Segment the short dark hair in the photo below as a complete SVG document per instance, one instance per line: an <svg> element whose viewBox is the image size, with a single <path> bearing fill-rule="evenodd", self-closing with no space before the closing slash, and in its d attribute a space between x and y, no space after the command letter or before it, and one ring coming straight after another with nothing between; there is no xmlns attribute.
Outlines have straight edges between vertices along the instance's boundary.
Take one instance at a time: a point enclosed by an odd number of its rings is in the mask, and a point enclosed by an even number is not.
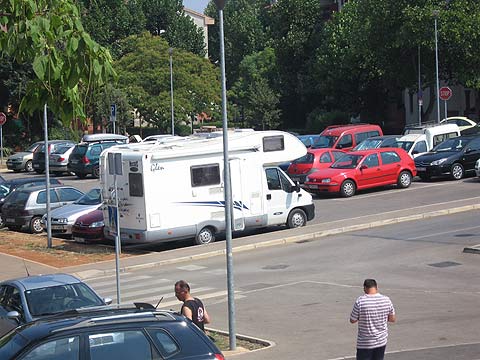
<svg viewBox="0 0 480 360"><path fill-rule="evenodd" d="M175 288L179 287L180 289L185 290L189 292L190 292L190 288L189 284L185 281L184 280L180 280L175 283Z"/></svg>
<svg viewBox="0 0 480 360"><path fill-rule="evenodd" d="M373 288L377 288L377 284L376 280L372 279L365 279L363 286L368 289Z"/></svg>

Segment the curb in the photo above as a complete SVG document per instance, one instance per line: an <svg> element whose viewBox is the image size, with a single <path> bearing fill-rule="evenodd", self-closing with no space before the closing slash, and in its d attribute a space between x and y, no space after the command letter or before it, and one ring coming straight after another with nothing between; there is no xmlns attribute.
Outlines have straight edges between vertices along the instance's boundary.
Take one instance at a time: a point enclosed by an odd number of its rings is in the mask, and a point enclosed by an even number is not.
<svg viewBox="0 0 480 360"><path fill-rule="evenodd" d="M436 210L420 214L410 215L382 220L374 221L373 222L317 231L311 233L292 236L251 244L235 246L231 252L239 252L298 242L311 240L333 235L336 235L348 232L363 230L388 225L436 217L474 210L480 210L480 204L474 204L453 208L440 210ZM193 255L158 261L142 264L125 266L120 268L120 272L126 272L132 270L150 268L194 260L203 259L226 254L226 249L222 249ZM92 275L99 276L114 274L117 270L113 269L100 270L91 270L81 271L73 274L81 279L91 278ZM480 253L480 244L472 247L466 247L462 252L471 253Z"/></svg>
<svg viewBox="0 0 480 360"><path fill-rule="evenodd" d="M250 350L239 347L235 350L227 350L222 352L225 357L230 356L261 351L272 347L277 345L275 342L255 337L239 334L237 333L235 337L239 340L242 340L257 344L264 346L260 349ZM210 328L206 328L206 330L226 336L229 336L229 332L221 330Z"/></svg>

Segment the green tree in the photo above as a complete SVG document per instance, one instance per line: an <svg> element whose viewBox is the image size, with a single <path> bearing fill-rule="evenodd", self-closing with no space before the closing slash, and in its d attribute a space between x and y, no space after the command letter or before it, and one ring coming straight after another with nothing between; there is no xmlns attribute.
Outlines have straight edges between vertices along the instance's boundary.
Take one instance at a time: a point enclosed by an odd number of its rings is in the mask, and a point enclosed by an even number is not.
<svg viewBox="0 0 480 360"><path fill-rule="evenodd" d="M40 0L36 1L0 0L0 25L4 27L7 31L0 31L0 53L11 57L20 63L31 63L36 77L28 83L25 94L21 101L19 111L25 111L29 113L42 109L45 104L65 125L70 124L73 118L85 118L85 107L88 102L88 97L96 87L101 85L111 76L115 74L111 64L111 57L108 50L97 44L83 28L77 6L68 0Z"/></svg>
<svg viewBox="0 0 480 360"><path fill-rule="evenodd" d="M138 115L146 122L166 133L171 132L170 79L168 43L161 37L144 33L138 36L129 37L122 42L122 57L114 64L119 76L118 87L126 93L128 101L136 110ZM207 59L180 49L173 49L173 63L174 111L176 124L189 123L193 115L204 112L211 116L218 116L220 97L220 90L219 73Z"/></svg>

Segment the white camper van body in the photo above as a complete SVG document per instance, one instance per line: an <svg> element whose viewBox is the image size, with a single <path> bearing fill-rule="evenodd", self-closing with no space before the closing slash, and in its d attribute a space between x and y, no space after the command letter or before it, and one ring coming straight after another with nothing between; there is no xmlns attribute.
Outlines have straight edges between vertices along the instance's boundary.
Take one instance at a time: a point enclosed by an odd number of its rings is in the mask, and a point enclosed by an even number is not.
<svg viewBox="0 0 480 360"><path fill-rule="evenodd" d="M225 211L223 171L223 139L220 133L207 137L194 135L180 140L163 143L149 143L129 144L112 147L104 151L100 159L102 194L107 205L115 204L114 193L114 176L117 182L120 220L121 243L163 242L194 237L199 244L214 241L214 234L225 231ZM305 155L307 150L301 141L289 133L277 131L244 131L240 132L229 132L229 154L233 204L232 221L233 231L284 224L290 227L302 226L314 217L314 207L311 195L300 188L276 165ZM108 153L120 153L122 157L122 175L111 175L108 162ZM106 236L111 238L117 226L111 212L105 206L104 215Z"/></svg>

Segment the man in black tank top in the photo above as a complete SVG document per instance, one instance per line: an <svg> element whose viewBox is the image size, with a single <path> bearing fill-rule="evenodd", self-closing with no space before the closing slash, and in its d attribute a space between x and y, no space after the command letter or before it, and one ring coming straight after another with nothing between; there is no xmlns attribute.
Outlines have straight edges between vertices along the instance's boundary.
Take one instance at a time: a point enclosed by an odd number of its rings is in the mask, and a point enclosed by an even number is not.
<svg viewBox="0 0 480 360"><path fill-rule="evenodd" d="M188 318L202 330L205 332L204 325L210 323L210 318L201 300L193 297L190 293L190 287L188 283L184 280L180 280L175 283L175 294L178 300L183 302L181 310L181 314Z"/></svg>

